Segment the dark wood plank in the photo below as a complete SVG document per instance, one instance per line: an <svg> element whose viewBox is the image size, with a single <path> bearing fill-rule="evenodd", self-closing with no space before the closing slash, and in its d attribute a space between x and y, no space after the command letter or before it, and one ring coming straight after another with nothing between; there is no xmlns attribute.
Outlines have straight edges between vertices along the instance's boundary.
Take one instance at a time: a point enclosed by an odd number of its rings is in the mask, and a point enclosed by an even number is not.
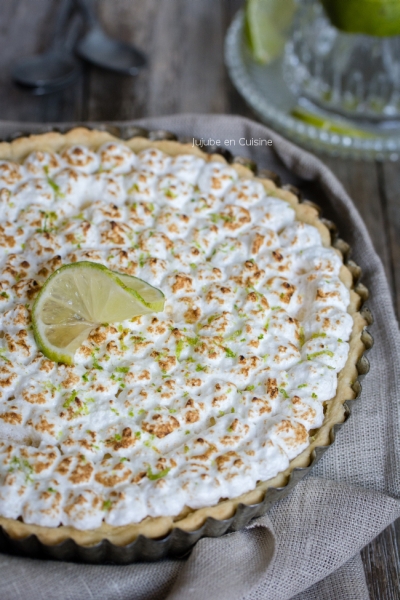
<svg viewBox="0 0 400 600"><path fill-rule="evenodd" d="M385 530L362 551L362 558L366 575L367 582L370 594L372 600L398 600L400 593L400 558L399 553L400 543L400 520Z"/></svg>
<svg viewBox="0 0 400 600"><path fill-rule="evenodd" d="M385 221L385 236L389 248L392 271L392 283L394 291L395 305L398 317L400 317L400 191L400 169L398 163L386 163L379 166L379 175L382 203Z"/></svg>
<svg viewBox="0 0 400 600"><path fill-rule="evenodd" d="M151 49L155 33L154 29L159 0L147 0L143 2L139 0L121 0L114 2L101 0L97 3L99 15L106 30L110 35L118 37L126 42L133 43L137 45L145 51L149 59L149 68L143 70L141 74L134 78L128 77L123 77L95 68L90 69L87 119L102 121L139 118L147 114L149 78L153 69L153 58Z"/></svg>
<svg viewBox="0 0 400 600"><path fill-rule="evenodd" d="M387 599L397 598L400 594L400 520L397 520L370 544L362 553L368 584L372 598ZM385 163L377 165L380 197L385 227L384 238L387 244L392 275L391 283L393 290L394 304L398 319L400 315L400 207L399 203L400 171L398 163Z"/></svg>
<svg viewBox="0 0 400 600"><path fill-rule="evenodd" d="M98 3L99 13L110 34L119 36L126 41L139 44L148 55L150 67L134 79L115 76L93 69L91 76L89 117L94 120L120 119L185 112L221 113L230 111L230 98L226 91L229 84L224 62L223 51L225 31L236 9L242 4L241 0L204 0L197 2L190 0L170 0L162 2L155 0L121 0L117 3L104 0Z"/></svg>
<svg viewBox="0 0 400 600"><path fill-rule="evenodd" d="M215 2L215 0L204 0L200 2L183 2L182 22L180 36L183 43L181 50L177 47L176 52L181 54L181 70L177 73L178 91L177 105L180 112L190 112L205 113L209 112L220 113L226 112L226 102L223 54L224 32L223 23L224 19L223 2Z"/></svg>

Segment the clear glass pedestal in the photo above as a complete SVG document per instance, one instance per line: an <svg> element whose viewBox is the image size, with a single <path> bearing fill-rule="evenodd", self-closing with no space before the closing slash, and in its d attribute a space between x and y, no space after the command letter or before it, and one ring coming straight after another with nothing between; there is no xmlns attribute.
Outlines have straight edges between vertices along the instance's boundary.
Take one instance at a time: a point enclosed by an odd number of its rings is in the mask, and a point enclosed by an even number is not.
<svg viewBox="0 0 400 600"><path fill-rule="evenodd" d="M319 0L301 0L296 14L292 36L286 46L283 67L283 75L290 89L297 95L306 97L323 108L353 119L382 120L400 119L400 36L382 37L345 33L332 26Z"/></svg>

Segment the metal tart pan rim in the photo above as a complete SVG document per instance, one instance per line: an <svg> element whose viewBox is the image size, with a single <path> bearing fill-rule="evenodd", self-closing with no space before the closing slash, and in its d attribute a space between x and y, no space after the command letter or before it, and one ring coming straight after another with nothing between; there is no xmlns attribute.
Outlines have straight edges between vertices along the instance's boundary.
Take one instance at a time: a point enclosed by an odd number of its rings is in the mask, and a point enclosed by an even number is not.
<svg viewBox="0 0 400 600"><path fill-rule="evenodd" d="M275 503L288 495L295 485L307 475L335 440L337 434L350 417L353 403L359 399L362 390L361 381L368 372L370 367L366 354L373 345L373 339L366 326L360 335L365 350L356 364L358 376L352 387L356 395L353 399L344 402L345 416L343 422L333 426L329 433L330 445L315 447L310 456L310 464L306 467L297 467L292 470L285 485L277 488L268 488L261 502L250 505L240 503L231 518L219 520L209 516L200 528L192 531L185 531L176 526L165 536L159 539L147 537L141 534L132 542L123 546L115 545L106 538L94 545L88 546L80 545L70 538L54 545L44 544L35 533L20 539L12 538L4 528L0 526L0 551L9 554L34 558L76 562L91 564L130 564L141 561L151 562L168 557L181 557L189 553L196 542L203 537L219 537L227 533L236 531L246 526L254 518L261 516ZM331 233L332 245L342 252L344 263L352 273L354 280L354 289L360 296L362 304L360 312L369 326L373 324L373 318L369 309L365 304L368 298L368 289L360 282L361 268L350 259L351 247L338 236L336 226L332 221L321 219ZM188 139L177 137L174 133L164 130L152 130L128 125L122 126L106 123L87 128L105 131L125 141L134 137L145 137L152 141L171 140L186 143ZM311 205L317 209L321 218L321 207L303 198L300 191L292 185L282 185L278 174L266 169L258 170L256 163L246 158L234 156L229 150L217 146L209 147L201 148L209 154L215 153L220 154L231 164L242 164L259 176L272 179L278 186L295 194L301 202ZM74 128L69 125L56 127L42 126L37 133L45 133L53 131L65 133ZM31 135L31 132L18 132L1 141L10 141Z"/></svg>

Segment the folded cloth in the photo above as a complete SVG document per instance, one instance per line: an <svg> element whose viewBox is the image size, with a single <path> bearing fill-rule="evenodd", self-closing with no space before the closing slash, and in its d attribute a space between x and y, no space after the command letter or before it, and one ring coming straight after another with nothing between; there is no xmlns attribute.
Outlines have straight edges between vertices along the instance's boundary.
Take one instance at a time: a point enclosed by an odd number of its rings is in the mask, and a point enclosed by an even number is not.
<svg viewBox="0 0 400 600"><path fill-rule="evenodd" d="M400 337L383 268L357 210L336 177L317 159L262 125L240 117L203 115L178 115L140 120L137 124L153 129L168 129L180 135L227 140L233 153L254 159L259 166L277 171L284 181L302 185L311 196L338 225L342 237L351 244L355 261L363 267L363 280L372 294L368 303L375 318L373 329L375 344L370 354L371 370L364 381L361 399L353 405L353 414L309 477L298 484L288 496L273 506L265 516L254 521L244 530L215 539L200 539L188 558L123 566L96 566L35 560L0 555L0 599L5 600L38 600L56 598L75 600L94 598L100 600L336 600L366 600L369 596L359 551L400 515L400 405L398 401L400 381ZM19 130L30 131L40 130L40 124L4 123L0 124L0 137ZM270 139L273 146L257 145L253 141Z"/></svg>

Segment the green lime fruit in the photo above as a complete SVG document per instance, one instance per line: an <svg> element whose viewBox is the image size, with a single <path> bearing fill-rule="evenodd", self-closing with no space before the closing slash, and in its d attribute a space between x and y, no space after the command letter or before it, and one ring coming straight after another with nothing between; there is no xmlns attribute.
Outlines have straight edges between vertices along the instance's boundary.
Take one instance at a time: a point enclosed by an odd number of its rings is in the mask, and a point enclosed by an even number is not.
<svg viewBox="0 0 400 600"><path fill-rule="evenodd" d="M280 56L283 52L287 37L287 34L292 23L296 7L295 0L247 0L245 11L245 29L248 42L253 58L258 62L262 64L268 64Z"/></svg>
<svg viewBox="0 0 400 600"><path fill-rule="evenodd" d="M400 0L321 0L327 14L333 25L344 32L365 34L375 36L387 36L400 35Z"/></svg>
<svg viewBox="0 0 400 600"><path fill-rule="evenodd" d="M36 342L42 353L51 360L71 365L76 351L93 329L104 323L115 323L138 316L164 310L164 296L162 292L141 279L112 271L105 266L87 261L83 261L62 266L47 279L35 301L32 312L33 331Z"/></svg>

